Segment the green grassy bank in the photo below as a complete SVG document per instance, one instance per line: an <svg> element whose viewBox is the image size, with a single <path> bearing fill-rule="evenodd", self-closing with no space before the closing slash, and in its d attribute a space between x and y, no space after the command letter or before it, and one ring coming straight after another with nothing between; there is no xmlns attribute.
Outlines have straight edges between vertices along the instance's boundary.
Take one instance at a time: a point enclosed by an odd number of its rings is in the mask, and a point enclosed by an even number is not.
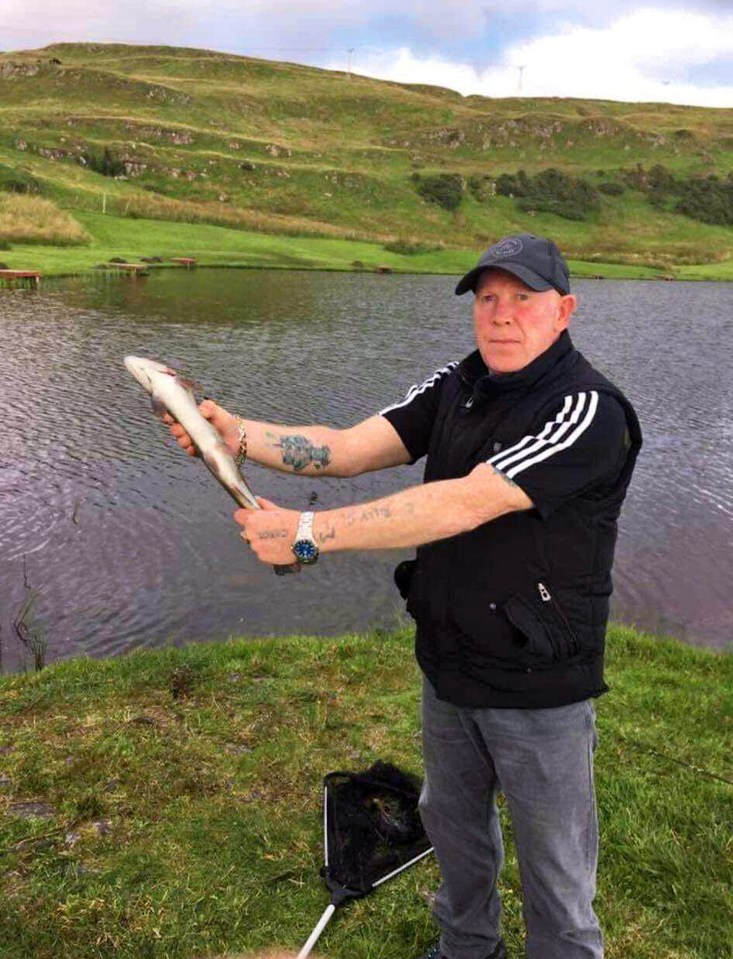
<svg viewBox="0 0 733 959"><path fill-rule="evenodd" d="M237 641L139 653L113 660L72 660L32 675L0 677L0 957L47 959L206 957L279 945L299 949L329 900L317 872L321 863L321 779L329 770L362 768L380 757L420 772L418 679L408 631L357 636ZM597 905L607 936L609 959L722 959L731 955L731 826L733 803L730 739L733 658L614 626L609 633L609 678L613 691L598 702L597 784L603 837ZM318 947L322 956L355 959L409 959L435 937L426 900L438 881L436 865L429 859L336 915ZM510 842L502 883L506 933L511 957L521 956L521 902L516 862Z"/></svg>
<svg viewBox="0 0 733 959"><path fill-rule="evenodd" d="M194 256L199 266L215 267L264 268L373 271L387 267L393 272L423 274L460 274L474 266L480 250L432 249L411 255L388 251L383 244L325 237L289 236L242 230L212 225L123 218L91 213L79 213L75 217L92 239L86 246L60 246L13 243L12 249L0 253L0 260L12 270L40 270L47 277L82 274L115 257L122 257L129 262L139 262L142 256L158 256L165 260L179 256ZM571 273L577 277L652 279L657 278L733 280L733 260L701 266L664 268L616 263L591 262L570 259Z"/></svg>

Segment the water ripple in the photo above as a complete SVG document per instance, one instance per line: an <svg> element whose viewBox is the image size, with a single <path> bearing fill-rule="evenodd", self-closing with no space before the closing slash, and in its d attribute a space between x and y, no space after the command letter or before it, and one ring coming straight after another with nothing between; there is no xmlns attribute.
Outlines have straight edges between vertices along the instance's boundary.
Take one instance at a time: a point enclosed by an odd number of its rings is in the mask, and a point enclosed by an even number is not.
<svg viewBox="0 0 733 959"><path fill-rule="evenodd" d="M246 415L295 425L312 421L347 426L401 397L408 386L473 348L469 304L452 297L452 278L254 272L168 272L143 281L73 280L32 291L1 291L0 390L5 417L0 459L0 573L2 637L12 636L12 619L30 586L40 589L38 615L48 630L51 656L119 654L135 647L243 634L335 633L391 624L404 612L391 582L391 568L404 553L339 554L297 577L278 579L245 549L230 518L234 506L200 463L184 457L152 414L146 397L120 364L125 353L155 356L188 371L222 404ZM644 426L645 443L620 527L613 614L651 630L680 634L692 642L729 646L733 633L729 588L733 539L733 388L728 363L733 337L729 316L730 285L585 281L576 284L582 305L572 327L576 344L632 397ZM347 480L316 481L247 467L253 489L287 506L303 509L314 491L321 509L377 497L421 480L421 465Z"/></svg>

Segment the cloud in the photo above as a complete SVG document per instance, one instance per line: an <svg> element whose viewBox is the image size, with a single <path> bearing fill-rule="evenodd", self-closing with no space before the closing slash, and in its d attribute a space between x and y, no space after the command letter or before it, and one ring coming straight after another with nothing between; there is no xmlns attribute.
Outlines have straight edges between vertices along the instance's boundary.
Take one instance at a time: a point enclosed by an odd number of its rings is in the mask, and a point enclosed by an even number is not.
<svg viewBox="0 0 733 959"><path fill-rule="evenodd" d="M249 45L266 43L276 47L326 48L335 37L348 38L348 47L363 43L365 34L385 36L385 29L394 24L401 42L414 46L428 37L436 50L457 42L471 44L481 40L500 16L503 30L509 28L511 35L523 35L538 19L547 16L575 21L586 16L590 4L585 0L515 0L509 9L504 0L404 0L398 5L389 0L279 0L275 9L271 0L218 0L215 10L196 0L128 0L123 4L100 5L97 0L68 0L62 5L56 0L0 0L0 33L4 48L35 47L58 40L125 40L161 44L182 42L192 46L210 47L213 38L226 36L230 47L246 52ZM594 22L605 22L608 17L633 8L635 0L597 0L592 6Z"/></svg>
<svg viewBox="0 0 733 959"><path fill-rule="evenodd" d="M406 46L387 54L355 54L354 71L401 82L426 83L450 87L462 93L502 97L518 95L521 70L522 96L557 96L636 101L657 101L733 108L733 72L729 65L733 57L733 14L716 15L647 8L619 18L604 28L566 26L555 33L507 46L496 63L486 65L459 63L440 56L418 56ZM728 64L725 83L702 85L694 82L694 74L701 66Z"/></svg>
<svg viewBox="0 0 733 959"><path fill-rule="evenodd" d="M63 7L54 0L0 0L0 34L6 49L36 47L59 40L108 40L190 46L307 63L343 70L351 47L354 72L401 82L430 83L470 93L498 96L517 96L521 71L523 96L561 96L733 106L733 17L730 0L669 0L666 6L637 10L633 0L515 0L508 6L505 0L404 0L399 4L377 0L279 0L275 16L271 0L218 0L215 12L197 0L131 0L121 5L99 6L98 0L67 0Z"/></svg>

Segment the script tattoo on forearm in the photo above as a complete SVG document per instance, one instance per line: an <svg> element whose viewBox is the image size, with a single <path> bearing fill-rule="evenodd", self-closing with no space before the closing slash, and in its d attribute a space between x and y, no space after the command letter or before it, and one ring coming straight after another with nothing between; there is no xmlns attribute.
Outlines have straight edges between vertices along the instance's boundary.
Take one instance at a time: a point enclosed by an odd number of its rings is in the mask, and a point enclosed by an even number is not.
<svg viewBox="0 0 733 959"><path fill-rule="evenodd" d="M505 481L506 483L515 488L518 488L518 484L504 474L498 470L492 465L492 468L495 474Z"/></svg>
<svg viewBox="0 0 733 959"><path fill-rule="evenodd" d="M374 506L358 507L351 510L345 515L345 525L352 526L360 522L368 522L380 518L392 518L392 508L386 506Z"/></svg>
<svg viewBox="0 0 733 959"><path fill-rule="evenodd" d="M331 453L329 445L315 446L305 435L292 434L278 436L268 431L265 436L271 441L272 446L282 449L282 461L284 465L291 466L295 472L304 469L311 464L318 470L325 468L331 461Z"/></svg>
<svg viewBox="0 0 733 959"><path fill-rule="evenodd" d="M288 536L288 532L285 530L264 530L259 533L259 538L262 539L268 539L268 540L280 538L285 538Z"/></svg>
<svg viewBox="0 0 733 959"><path fill-rule="evenodd" d="M332 523L328 528L317 534L316 538L321 545L330 540L336 540L336 533L335 528Z"/></svg>

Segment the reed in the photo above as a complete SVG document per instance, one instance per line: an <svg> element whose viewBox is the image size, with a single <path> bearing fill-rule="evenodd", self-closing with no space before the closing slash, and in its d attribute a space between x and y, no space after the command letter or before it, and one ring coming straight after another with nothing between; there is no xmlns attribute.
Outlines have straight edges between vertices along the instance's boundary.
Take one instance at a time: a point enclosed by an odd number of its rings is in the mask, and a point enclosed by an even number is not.
<svg viewBox="0 0 733 959"><path fill-rule="evenodd" d="M35 244L61 246L75 246L88 244L91 238L75 219L67 212L62 210L51 200L32 195L8 193L0 195L0 244Z"/></svg>
<svg viewBox="0 0 733 959"><path fill-rule="evenodd" d="M110 206L110 212L122 217L215 225L276 235L324 237L366 242L375 240L373 233L367 234L358 230L304 217L230 206L215 202L189 201L153 195L136 194L117 198ZM388 242L395 239L389 233L376 238Z"/></svg>

